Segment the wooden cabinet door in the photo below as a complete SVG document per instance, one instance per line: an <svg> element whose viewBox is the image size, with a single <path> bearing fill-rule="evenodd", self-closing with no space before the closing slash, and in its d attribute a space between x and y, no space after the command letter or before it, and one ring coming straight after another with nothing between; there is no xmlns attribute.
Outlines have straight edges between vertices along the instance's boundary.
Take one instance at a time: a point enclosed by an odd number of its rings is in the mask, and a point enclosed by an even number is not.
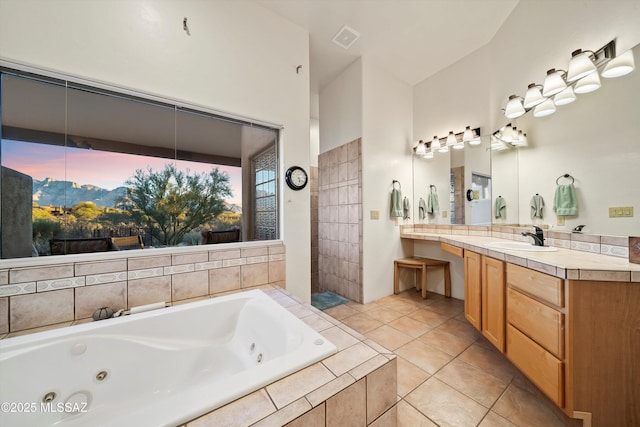
<svg viewBox="0 0 640 427"><path fill-rule="evenodd" d="M504 353L505 349L505 285L504 262L499 260L483 256L482 259L482 321L482 333L494 346Z"/></svg>
<svg viewBox="0 0 640 427"><path fill-rule="evenodd" d="M465 250L464 253L465 277L465 298L464 302L465 310L465 317L476 329L481 330L481 269L481 256L480 254Z"/></svg>

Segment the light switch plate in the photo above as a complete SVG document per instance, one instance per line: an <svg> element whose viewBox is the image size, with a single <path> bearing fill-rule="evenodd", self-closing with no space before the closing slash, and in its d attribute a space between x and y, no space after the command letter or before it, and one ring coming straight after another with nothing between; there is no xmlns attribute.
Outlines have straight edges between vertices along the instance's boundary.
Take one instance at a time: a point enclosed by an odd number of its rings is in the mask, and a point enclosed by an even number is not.
<svg viewBox="0 0 640 427"><path fill-rule="evenodd" d="M442 218L447 218L448 214L447 216L448 212L446 211L442 211Z"/></svg>
<svg viewBox="0 0 640 427"><path fill-rule="evenodd" d="M374 220L378 220L379 218L379 211L377 210L371 210L370 213L370 219Z"/></svg>

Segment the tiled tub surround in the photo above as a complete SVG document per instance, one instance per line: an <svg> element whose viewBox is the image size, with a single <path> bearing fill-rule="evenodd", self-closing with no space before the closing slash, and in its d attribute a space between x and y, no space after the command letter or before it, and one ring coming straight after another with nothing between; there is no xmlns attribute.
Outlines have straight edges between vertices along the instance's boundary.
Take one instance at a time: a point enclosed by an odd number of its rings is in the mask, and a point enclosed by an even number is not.
<svg viewBox="0 0 640 427"><path fill-rule="evenodd" d="M517 227L495 226L490 227L472 226L456 226L417 225L413 226L401 226L400 238L429 241L439 241L463 248L564 279L630 282L640 282L640 265L628 262L628 237L603 236L562 232L545 231L545 244L559 248L554 252L534 252L499 249L487 249L484 244L503 239L528 242L531 238L520 235L521 231L530 231L530 227Z"/></svg>
<svg viewBox="0 0 640 427"><path fill-rule="evenodd" d="M0 340L0 402L38 402L49 392L54 391L58 396L52 403L56 405L68 401L68 396L78 396L73 401L85 401L90 404L87 413L79 415L62 411L0 412L0 424L15 427L41 425L142 426L175 425L191 420L326 358L337 351L337 347L260 290L251 290L118 318ZM98 371L108 372L107 381L95 381Z"/></svg>
<svg viewBox="0 0 640 427"><path fill-rule="evenodd" d="M279 287L270 285L256 286L286 309L336 345L338 352L327 358L183 425L189 427L210 427L272 426L311 427L345 425L355 425L381 427L396 427L397 379L397 367L395 354L336 319L303 302Z"/></svg>
<svg viewBox="0 0 640 427"><path fill-rule="evenodd" d="M57 256L0 261L0 335L55 324L68 327L72 322L91 317L96 308L107 306L117 310L163 301L174 303L267 284L285 287L285 247L281 241L270 242L212 245L183 248L178 252L171 249L149 249L104 253L98 261L95 254Z"/></svg>

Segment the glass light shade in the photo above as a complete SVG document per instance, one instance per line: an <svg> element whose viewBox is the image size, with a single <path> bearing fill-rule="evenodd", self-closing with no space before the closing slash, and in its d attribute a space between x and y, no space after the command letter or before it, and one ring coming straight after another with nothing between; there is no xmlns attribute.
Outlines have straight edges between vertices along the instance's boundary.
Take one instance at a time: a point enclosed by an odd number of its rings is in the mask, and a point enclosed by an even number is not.
<svg viewBox="0 0 640 427"><path fill-rule="evenodd" d="M541 89L540 91L540 86L535 84L536 83L532 83L528 85L528 89L525 95L523 104L524 108L530 109L543 102L546 98L542 96Z"/></svg>
<svg viewBox="0 0 640 427"><path fill-rule="evenodd" d="M474 137L473 132L470 127L471 126L466 126L465 130L463 134L463 140L464 142L471 141L473 138Z"/></svg>
<svg viewBox="0 0 640 427"><path fill-rule="evenodd" d="M442 145L440 149L438 151L442 153L445 153L449 151L448 147L445 143L444 145Z"/></svg>
<svg viewBox="0 0 640 427"><path fill-rule="evenodd" d="M434 153L431 151L427 151L423 156L423 158L427 159L431 159L434 158Z"/></svg>
<svg viewBox="0 0 640 427"><path fill-rule="evenodd" d="M552 100L548 99L543 102L534 108L534 114L533 112L534 117L542 117L550 115L556 112L556 107Z"/></svg>
<svg viewBox="0 0 640 427"><path fill-rule="evenodd" d="M520 130L517 137L512 143L515 146L520 146L518 147L526 146L528 145L528 141L526 135Z"/></svg>
<svg viewBox="0 0 640 427"><path fill-rule="evenodd" d="M437 150L439 150L441 147L440 141L437 136L434 136L430 147L432 151Z"/></svg>
<svg viewBox="0 0 640 427"><path fill-rule="evenodd" d="M549 69L543 85L542 95L546 97L552 96L558 93L566 88L566 83L562 75L562 71L558 71L554 69Z"/></svg>
<svg viewBox="0 0 640 427"><path fill-rule="evenodd" d="M597 69L591 58L591 52L584 52L579 49L571 53L572 57L569 63L566 80L568 82L572 82L580 79L592 73L597 71Z"/></svg>
<svg viewBox="0 0 640 427"><path fill-rule="evenodd" d="M460 142L456 142L452 147L452 148L457 150L465 148L464 147L464 142L462 141L458 141Z"/></svg>
<svg viewBox="0 0 640 427"><path fill-rule="evenodd" d="M577 81L574 87L574 92L579 94L583 94L592 92L598 89L601 85L600 79L598 73L592 73Z"/></svg>
<svg viewBox="0 0 640 427"><path fill-rule="evenodd" d="M479 145L481 144L481 140L480 137L474 137L476 138L472 138L469 142L470 145L475 146Z"/></svg>
<svg viewBox="0 0 640 427"><path fill-rule="evenodd" d="M426 152L426 147L424 142L422 141L424 140L420 140L416 148L416 151L415 151L417 155L424 155Z"/></svg>
<svg viewBox="0 0 640 427"><path fill-rule="evenodd" d="M574 102L577 99L573 90L571 86L569 86L559 93L554 96L553 101L557 106L564 105Z"/></svg>
<svg viewBox="0 0 640 427"><path fill-rule="evenodd" d="M456 144L457 142L457 140L453 132L454 131L450 131L447 137L446 141L446 145L448 146L452 146Z"/></svg>
<svg viewBox="0 0 640 427"><path fill-rule="evenodd" d="M512 142L514 138L514 133L511 124L508 124L502 129L500 139L506 142Z"/></svg>
<svg viewBox="0 0 640 427"><path fill-rule="evenodd" d="M601 73L602 77L609 78L623 76L629 73L635 69L635 65L634 58L632 50L629 50L624 53L620 55L609 61Z"/></svg>
<svg viewBox="0 0 640 427"><path fill-rule="evenodd" d="M522 116L526 112L519 97L515 95L511 95L505 109L505 117L512 119Z"/></svg>

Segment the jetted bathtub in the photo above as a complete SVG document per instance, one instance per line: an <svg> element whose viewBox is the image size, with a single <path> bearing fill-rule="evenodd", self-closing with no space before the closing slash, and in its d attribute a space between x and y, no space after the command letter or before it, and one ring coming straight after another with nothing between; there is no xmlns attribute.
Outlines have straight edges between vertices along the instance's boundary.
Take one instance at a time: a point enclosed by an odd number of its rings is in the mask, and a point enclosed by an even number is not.
<svg viewBox="0 0 640 427"><path fill-rule="evenodd" d="M195 418L318 361L336 352L336 347L261 291L255 290L198 302L44 332L0 340L0 425L10 427L33 426L175 426Z"/></svg>

